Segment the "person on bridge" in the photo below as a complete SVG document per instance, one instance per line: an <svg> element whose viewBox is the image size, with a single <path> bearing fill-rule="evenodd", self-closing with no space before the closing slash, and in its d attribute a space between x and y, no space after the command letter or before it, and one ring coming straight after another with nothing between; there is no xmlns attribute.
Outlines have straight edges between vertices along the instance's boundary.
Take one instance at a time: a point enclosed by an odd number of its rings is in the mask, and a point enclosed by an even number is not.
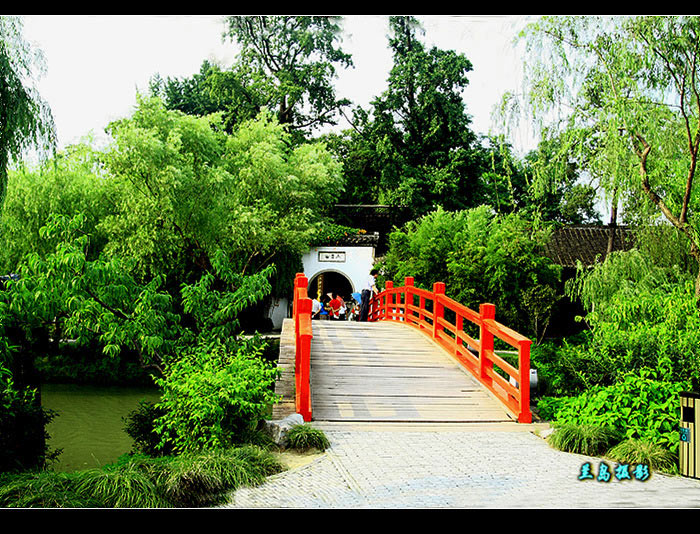
<svg viewBox="0 0 700 534"><path fill-rule="evenodd" d="M378 294L378 290L376 286L376 276L378 272L376 268L373 268L362 291L361 296L360 321L367 321L368 317L370 301L374 294Z"/></svg>
<svg viewBox="0 0 700 534"><path fill-rule="evenodd" d="M339 320L343 321L346 320L347 316L347 306L344 298L340 295L339 294L337 298L340 300L341 306L339 312Z"/></svg>
<svg viewBox="0 0 700 534"><path fill-rule="evenodd" d="M329 320L329 305L328 305L330 298L326 295L324 295L321 299L321 309L319 315L319 319L322 320Z"/></svg>
<svg viewBox="0 0 700 534"><path fill-rule="evenodd" d="M312 300L312 312L311 317L314 321L315 320L319 319L320 313L323 307L321 303L318 298L319 297L317 297Z"/></svg>
<svg viewBox="0 0 700 534"><path fill-rule="evenodd" d="M336 292L332 292L333 299L329 302L330 314L330 318L333 320L338 320L340 317L340 312L342 305L342 301Z"/></svg>

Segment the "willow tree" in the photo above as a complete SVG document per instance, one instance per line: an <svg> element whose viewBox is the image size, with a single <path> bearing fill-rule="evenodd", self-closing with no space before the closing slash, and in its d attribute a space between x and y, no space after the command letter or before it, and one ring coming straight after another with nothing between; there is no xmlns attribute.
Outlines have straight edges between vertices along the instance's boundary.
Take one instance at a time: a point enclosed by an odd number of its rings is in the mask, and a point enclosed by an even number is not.
<svg viewBox="0 0 700 534"><path fill-rule="evenodd" d="M19 17L0 16L0 208L4 200L7 188L8 166L13 159L18 159L29 147L48 148L55 145L53 120L49 107L41 98L33 84L33 75L43 69L43 57L40 51L32 48L22 37L22 21Z"/></svg>
<svg viewBox="0 0 700 534"><path fill-rule="evenodd" d="M694 189L700 143L700 79L698 72L700 57L700 16L571 17L543 17L522 32L530 55L526 62L528 67L527 96L536 120L545 119L550 132L567 133L579 150L580 161L600 179L599 183L609 196L620 195L621 199L643 198L649 214L674 226L687 240L689 253L700 268L700 222L697 217L698 199ZM695 296L700 300L700 270L695 285Z"/></svg>

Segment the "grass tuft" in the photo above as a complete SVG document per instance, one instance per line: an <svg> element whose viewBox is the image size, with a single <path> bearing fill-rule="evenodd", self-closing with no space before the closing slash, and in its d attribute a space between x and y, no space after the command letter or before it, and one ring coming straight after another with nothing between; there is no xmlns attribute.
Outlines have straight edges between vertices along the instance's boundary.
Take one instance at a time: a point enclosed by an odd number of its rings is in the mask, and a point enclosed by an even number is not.
<svg viewBox="0 0 700 534"><path fill-rule="evenodd" d="M66 473L58 473L50 471L30 471L16 474L7 474L0 477L0 507L5 508L92 508L101 506L100 502L77 492L74 486L74 476Z"/></svg>
<svg viewBox="0 0 700 534"><path fill-rule="evenodd" d="M587 425L565 424L556 424L554 432L549 436L548 441L552 447L565 452L570 452L590 456L600 456L620 441L620 436L614 431L607 428Z"/></svg>
<svg viewBox="0 0 700 534"><path fill-rule="evenodd" d="M606 455L610 459L621 463L633 465L640 464L644 464L648 465L650 469L671 474L675 474L679 472L678 463L678 457L674 454L666 449L656 444L640 440L630 439L620 443L608 451Z"/></svg>
<svg viewBox="0 0 700 534"><path fill-rule="evenodd" d="M142 454L122 456L116 463L102 467L73 473L59 473L48 471L5 474L0 474L0 507L81 508L170 508L210 506L224 502L227 498L227 493L243 486L259 485L266 477L283 471L285 467L271 453L256 446L249 445L231 449L208 451L197 454L174 456L151 457Z"/></svg>
<svg viewBox="0 0 700 534"><path fill-rule="evenodd" d="M245 446L228 450L210 451L195 455L178 457L170 464L168 473L163 482L164 490L169 500L179 507L198 507L211 505L221 502L225 497L225 493L243 486L257 485L263 482L267 476L281 472L284 468L272 455L256 446Z"/></svg>
<svg viewBox="0 0 700 534"><path fill-rule="evenodd" d="M102 507L113 508L158 508L171 506L153 480L150 471L144 468L144 462L137 459L113 464L76 473L75 488L77 492L84 495L88 498L101 503Z"/></svg>
<svg viewBox="0 0 700 534"><path fill-rule="evenodd" d="M289 447L297 450L304 451L314 448L320 451L325 451L330 446L330 442L322 431L307 424L300 424L294 426L289 430L287 438Z"/></svg>

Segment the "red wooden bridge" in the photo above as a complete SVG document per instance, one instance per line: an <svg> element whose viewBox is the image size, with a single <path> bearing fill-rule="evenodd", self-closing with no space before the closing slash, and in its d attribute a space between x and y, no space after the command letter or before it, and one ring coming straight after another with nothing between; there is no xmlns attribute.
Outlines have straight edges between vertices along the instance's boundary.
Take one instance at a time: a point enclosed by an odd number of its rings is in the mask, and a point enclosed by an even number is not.
<svg viewBox="0 0 700 534"><path fill-rule="evenodd" d="M293 373L293 380L283 378L279 393L294 399L285 406L302 415L305 421L402 422L492 422L513 421L530 424L530 340L496 321L494 304L482 304L478 313L446 296L444 283L435 283L431 291L415 287L410 276L400 288L387 281L386 289L372 298L368 322L311 321L311 299L307 296L308 279L302 274L297 274L294 286L293 319L289 321L286 333L289 356L287 376ZM281 366L285 367L281 350Z"/></svg>

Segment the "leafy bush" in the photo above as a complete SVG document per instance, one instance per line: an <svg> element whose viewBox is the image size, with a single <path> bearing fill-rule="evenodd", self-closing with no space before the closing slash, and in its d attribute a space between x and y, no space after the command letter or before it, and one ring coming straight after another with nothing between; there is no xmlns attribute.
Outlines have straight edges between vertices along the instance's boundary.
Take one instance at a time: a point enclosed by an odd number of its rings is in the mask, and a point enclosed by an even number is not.
<svg viewBox="0 0 700 534"><path fill-rule="evenodd" d="M675 264L669 266L670 260L633 249L626 252L616 252L607 256L604 262L588 270L580 270L575 279L567 283L567 292L574 298L579 299L588 311L584 319L590 328L587 339L577 350L582 365L577 368L577 372L587 385L607 385L615 383L626 372L645 367L658 368L664 371L664 379L670 381L691 381L696 388L700 383L700 317L697 311L693 280ZM573 355L567 355L568 347L564 347L563 355L573 362Z"/></svg>
<svg viewBox="0 0 700 534"><path fill-rule="evenodd" d="M161 439L159 434L155 431L156 420L164 415L164 410L153 402L145 401L141 400L137 408L130 413L123 420L125 423L124 432L132 438L134 452L141 453L153 457L172 454L172 446L167 443L161 446Z"/></svg>
<svg viewBox="0 0 700 534"><path fill-rule="evenodd" d="M323 431L314 428L308 424L299 424L292 427L289 431L287 437L289 447L303 451L314 448L324 452L330 445L329 441Z"/></svg>
<svg viewBox="0 0 700 534"><path fill-rule="evenodd" d="M678 456L672 453L668 450L656 444L645 441L634 439L624 441L607 451L606 456L612 460L622 463L631 465L636 464L643 464L647 465L654 470L670 473L674 473L678 472Z"/></svg>
<svg viewBox="0 0 700 534"><path fill-rule="evenodd" d="M274 383L278 375L277 368L262 360L259 339L241 339L237 347L228 347L217 341L200 345L186 352L165 367L163 378L156 379L156 383L162 390L162 397L157 406L164 414L156 420L156 431L161 437L161 447L171 445L179 452L188 452L224 448L239 442L244 433L257 425L277 399L273 391Z"/></svg>
<svg viewBox="0 0 700 534"><path fill-rule="evenodd" d="M596 386L576 397L545 397L538 402L541 417L563 424L567 423L603 427L611 429L627 439L642 439L661 446L675 454L678 449L678 438L677 429L680 413L679 393L688 389L688 383L667 382L659 380L657 371L648 369L642 369L636 372L630 372L617 384L605 387Z"/></svg>
<svg viewBox="0 0 700 534"><path fill-rule="evenodd" d="M554 433L548 438L548 442L555 448L559 450L592 456L598 456L604 453L614 444L618 442L620 438L619 434L610 428L587 425L565 424L556 425Z"/></svg>

